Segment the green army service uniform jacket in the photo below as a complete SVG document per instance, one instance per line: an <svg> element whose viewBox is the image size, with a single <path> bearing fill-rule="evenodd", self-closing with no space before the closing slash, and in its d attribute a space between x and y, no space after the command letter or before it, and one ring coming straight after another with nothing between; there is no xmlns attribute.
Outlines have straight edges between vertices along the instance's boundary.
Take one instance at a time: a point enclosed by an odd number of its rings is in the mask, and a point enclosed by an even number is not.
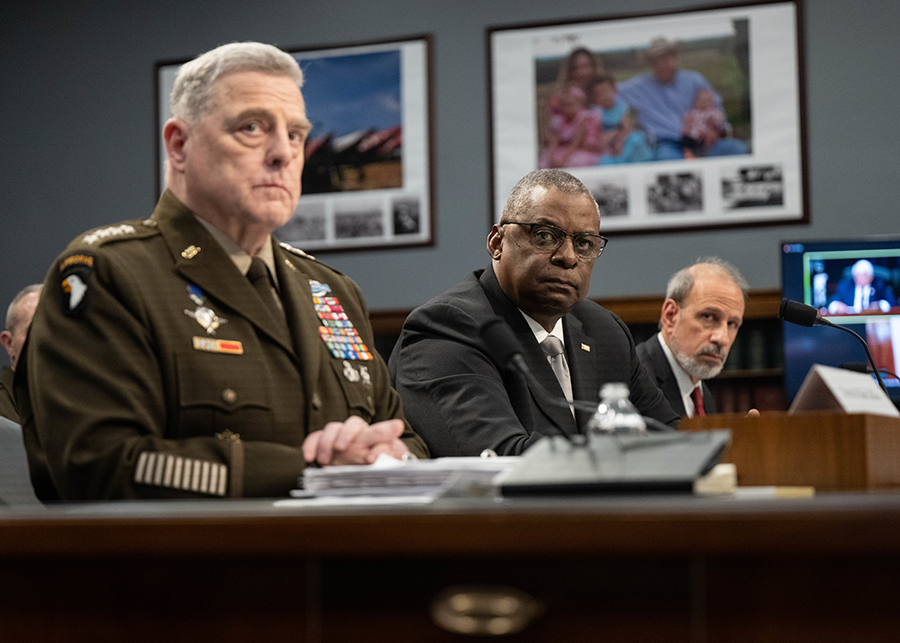
<svg viewBox="0 0 900 643"><path fill-rule="evenodd" d="M48 272L44 293L29 334L26 376L30 409L20 409L34 485L38 490L54 487L63 500L118 498L169 498L211 496L278 497L296 487L305 465L300 445L309 433L356 414L369 423L403 417L401 401L375 348L367 308L357 285L351 279L295 249L273 242L279 288L287 323L274 318L251 283L185 206L166 190L150 219L131 221L91 231L72 242ZM312 288L337 300L373 357L368 360L336 358L321 337ZM426 446L407 424L403 440L414 454L427 457Z"/></svg>
<svg viewBox="0 0 900 643"><path fill-rule="evenodd" d="M5 417L17 423L20 421L14 397L14 390L13 386L14 378L14 372L9 366L3 366L0 372L0 416Z"/></svg>

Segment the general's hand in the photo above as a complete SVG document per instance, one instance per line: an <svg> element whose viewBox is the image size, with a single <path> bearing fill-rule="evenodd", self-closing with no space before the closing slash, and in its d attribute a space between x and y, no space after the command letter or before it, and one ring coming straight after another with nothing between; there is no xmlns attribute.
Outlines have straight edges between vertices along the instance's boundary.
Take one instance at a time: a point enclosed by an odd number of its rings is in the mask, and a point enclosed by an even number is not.
<svg viewBox="0 0 900 643"><path fill-rule="evenodd" d="M409 449L399 438L405 428L402 420L397 419L385 421L369 425L358 416L352 416L344 422L330 422L322 430L311 433L304 441L302 448L305 460L309 462L316 462L322 466L352 464L371 464L382 452L399 459Z"/></svg>

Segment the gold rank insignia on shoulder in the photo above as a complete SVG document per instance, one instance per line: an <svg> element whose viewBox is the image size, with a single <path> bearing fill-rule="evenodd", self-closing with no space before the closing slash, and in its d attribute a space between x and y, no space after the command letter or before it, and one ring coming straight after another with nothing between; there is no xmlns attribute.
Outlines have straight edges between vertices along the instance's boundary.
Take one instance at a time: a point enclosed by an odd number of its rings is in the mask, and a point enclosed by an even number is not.
<svg viewBox="0 0 900 643"><path fill-rule="evenodd" d="M217 340L206 337L194 336L192 339L194 349L210 352L240 355L244 353L241 341L231 340Z"/></svg>

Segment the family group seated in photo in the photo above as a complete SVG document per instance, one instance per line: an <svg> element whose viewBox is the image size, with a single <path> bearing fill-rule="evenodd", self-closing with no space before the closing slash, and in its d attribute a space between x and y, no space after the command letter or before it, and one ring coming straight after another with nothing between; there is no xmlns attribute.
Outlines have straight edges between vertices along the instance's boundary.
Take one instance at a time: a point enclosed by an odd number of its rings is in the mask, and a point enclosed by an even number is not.
<svg viewBox="0 0 900 643"><path fill-rule="evenodd" d="M734 137L719 94L701 73L679 68L680 44L656 37L645 53L650 70L618 83L613 75L604 71L601 60L587 48L575 48L563 62L556 87L543 108L542 145L539 161L540 167L576 167L747 154L749 150L745 142Z"/></svg>

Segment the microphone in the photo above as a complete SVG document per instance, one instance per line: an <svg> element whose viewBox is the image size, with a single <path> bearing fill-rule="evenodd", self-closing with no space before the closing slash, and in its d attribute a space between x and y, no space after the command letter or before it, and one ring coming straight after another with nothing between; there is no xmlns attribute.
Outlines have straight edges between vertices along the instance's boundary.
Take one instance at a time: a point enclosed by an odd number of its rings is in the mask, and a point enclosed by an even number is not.
<svg viewBox="0 0 900 643"><path fill-rule="evenodd" d="M819 314L817 309L813 307L800 302L783 298L779 309L778 318L793 324L807 327L811 327L815 325L824 325L834 327L839 327L825 319Z"/></svg>
<svg viewBox="0 0 900 643"><path fill-rule="evenodd" d="M525 361L520 343L507 323L501 317L494 317L487 320L480 328L479 332L491 357L505 368L520 373L528 382L531 387L547 402L555 406L568 409L572 408L591 413L596 412L598 404L577 400L570 402L565 399L559 399L545 389L533 374ZM668 432L673 428L653 418L642 416L646 423L648 430ZM571 437L557 426L558 431L571 441Z"/></svg>
<svg viewBox="0 0 900 643"><path fill-rule="evenodd" d="M888 395L887 389L876 365L867 343L861 336L852 330L841 325L835 324L821 317L816 308L799 302L783 298L779 309L778 318L793 324L808 327L816 325L824 325L844 331L851 334L862 343L871 367L882 390Z"/></svg>

